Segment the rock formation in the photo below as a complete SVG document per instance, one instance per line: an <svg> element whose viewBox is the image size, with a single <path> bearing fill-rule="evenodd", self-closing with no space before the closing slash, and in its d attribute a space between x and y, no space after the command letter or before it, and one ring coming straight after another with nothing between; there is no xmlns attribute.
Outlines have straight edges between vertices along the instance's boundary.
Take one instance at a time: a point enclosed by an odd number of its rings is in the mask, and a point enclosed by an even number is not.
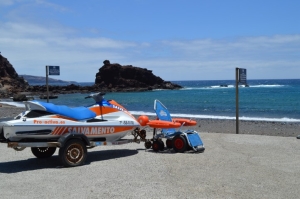
<svg viewBox="0 0 300 199"><path fill-rule="evenodd" d="M99 87L105 89L113 89L117 90L124 89L138 90L167 89L178 89L183 87L172 83L168 81L165 81L159 77L154 75L151 70L144 68L135 67L131 65L122 66L116 63L112 65L109 60L104 60L104 65L100 68L98 73L96 75L95 84Z"/></svg>
<svg viewBox="0 0 300 199"><path fill-rule="evenodd" d="M107 60L105 60L103 65L96 74L95 84L92 86L81 86L73 84L65 86L57 86L49 85L49 89L50 93L59 94L86 92L120 92L147 91L155 89L177 89L182 88L180 85L174 84L168 81L165 81L159 77L153 75L152 71L144 68L135 67L131 65L123 66L119 64L112 64ZM24 100L24 92L29 93L34 93L39 95L45 93L47 89L46 85L29 85L27 81L23 77L19 76L9 61L0 54L0 98L7 98L12 96L16 99ZM15 95L21 93L19 92L23 92L23 95Z"/></svg>
<svg viewBox="0 0 300 199"><path fill-rule="evenodd" d="M0 97L8 97L13 96L13 94L26 90L29 86L29 85L23 78L18 75L14 68L7 59L0 54Z"/></svg>

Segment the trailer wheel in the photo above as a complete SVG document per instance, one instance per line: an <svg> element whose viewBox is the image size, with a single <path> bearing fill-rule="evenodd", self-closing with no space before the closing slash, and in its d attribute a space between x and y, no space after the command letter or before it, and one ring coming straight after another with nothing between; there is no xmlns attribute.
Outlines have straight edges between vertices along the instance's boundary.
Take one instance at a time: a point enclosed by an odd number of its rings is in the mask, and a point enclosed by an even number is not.
<svg viewBox="0 0 300 199"><path fill-rule="evenodd" d="M160 140L156 140L158 141L154 141L152 145L152 149L157 152L158 151L163 151L164 149L164 142Z"/></svg>
<svg viewBox="0 0 300 199"><path fill-rule="evenodd" d="M172 142L172 140L171 139L167 139L166 142L167 149L168 147L169 149L173 147Z"/></svg>
<svg viewBox="0 0 300 199"><path fill-rule="evenodd" d="M31 150L34 156L36 156L38 158L48 158L52 156L55 152L56 151L56 147L31 147Z"/></svg>
<svg viewBox="0 0 300 199"><path fill-rule="evenodd" d="M158 140L159 144L160 142L159 148L160 146L159 150L162 151L164 150L165 146L163 141L162 140Z"/></svg>
<svg viewBox="0 0 300 199"><path fill-rule="evenodd" d="M172 143L174 151L177 152L183 153L186 149L187 145L186 139L181 135L177 135L172 139Z"/></svg>
<svg viewBox="0 0 300 199"><path fill-rule="evenodd" d="M79 139L72 139L68 141L67 141L63 147L59 149L59 157L63 165L69 167L79 166L83 164L84 164L85 161L87 156L87 148L83 141Z"/></svg>
<svg viewBox="0 0 300 199"><path fill-rule="evenodd" d="M146 141L145 144L144 144L146 149L150 149L152 145L151 141Z"/></svg>

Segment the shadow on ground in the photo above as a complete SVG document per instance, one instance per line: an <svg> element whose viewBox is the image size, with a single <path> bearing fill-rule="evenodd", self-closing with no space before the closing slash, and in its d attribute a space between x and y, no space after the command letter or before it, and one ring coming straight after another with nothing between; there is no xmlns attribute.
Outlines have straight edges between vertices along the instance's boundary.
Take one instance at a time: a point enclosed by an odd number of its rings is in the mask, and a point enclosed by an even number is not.
<svg viewBox="0 0 300 199"><path fill-rule="evenodd" d="M57 155L51 156L53 157L42 159L36 158L32 158L25 160L19 160L8 162L6 162L0 163L0 173L15 173L27 171L37 170L51 168L62 168L59 158ZM87 165L91 163L92 162L103 161L107 160L112 159L122 158L134 155L135 155L139 152L137 150L119 149L117 150L110 150L94 151L88 152L87 157L87 159L85 165Z"/></svg>

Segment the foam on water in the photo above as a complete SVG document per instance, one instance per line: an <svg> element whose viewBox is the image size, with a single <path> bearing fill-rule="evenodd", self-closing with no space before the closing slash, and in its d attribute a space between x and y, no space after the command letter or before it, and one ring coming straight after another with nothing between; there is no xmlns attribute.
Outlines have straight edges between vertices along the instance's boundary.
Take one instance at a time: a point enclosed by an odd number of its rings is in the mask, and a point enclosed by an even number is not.
<svg viewBox="0 0 300 199"><path fill-rule="evenodd" d="M204 115L183 114L172 114L171 112L171 116L174 117L190 118L209 119L219 119L232 120L236 120L236 117L222 116ZM288 118L268 118L250 117L239 117L239 120L250 121L262 121L281 122L300 122L300 119ZM129 111L134 115L147 115L152 116L157 114L154 113L145 112L139 111Z"/></svg>
<svg viewBox="0 0 300 199"><path fill-rule="evenodd" d="M243 117L239 117L239 120L248 121L257 121L284 122L300 122L300 119L288 118L287 117L281 118L269 118L249 117L245 117L241 116ZM172 117L194 118L205 119L216 119L235 120L236 118L237 117L224 116L204 115L184 114L172 114L171 112ZM0 104L5 104L17 107L24 108L25 106L23 102L5 102L1 101ZM131 114L136 115L143 115L154 116L157 115L153 112L134 111L129 111Z"/></svg>

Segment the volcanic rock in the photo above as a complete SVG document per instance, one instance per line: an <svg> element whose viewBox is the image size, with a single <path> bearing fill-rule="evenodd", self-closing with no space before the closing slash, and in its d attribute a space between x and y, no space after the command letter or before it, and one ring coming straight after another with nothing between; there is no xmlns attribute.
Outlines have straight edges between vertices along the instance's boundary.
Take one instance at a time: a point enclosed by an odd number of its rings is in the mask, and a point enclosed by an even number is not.
<svg viewBox="0 0 300 199"><path fill-rule="evenodd" d="M55 95L59 94L76 93L104 92L136 92L147 91L155 89L177 89L182 88L180 85L174 84L169 81L165 81L159 77L153 75L152 71L145 68L141 68L130 65L122 66L119 63L111 64L109 60L105 60L103 65L96 74L95 84L91 86L81 86L73 84L65 86L61 86L49 85L48 88L49 92ZM25 101L27 97L24 95L43 95L47 90L46 85L29 85L28 83L21 75L19 76L9 61L0 54L0 98L7 98L13 96L15 101Z"/></svg>
<svg viewBox="0 0 300 199"><path fill-rule="evenodd" d="M136 90L141 89L139 90L166 89L177 89L182 88L180 85L174 84L168 81L165 81L159 77L154 75L151 70L144 68L135 67L131 65L127 65L123 66L117 63L111 64L109 60L104 60L104 65L100 68L98 73L96 75L95 84L100 87L104 89L127 90L127 89Z"/></svg>
<svg viewBox="0 0 300 199"><path fill-rule="evenodd" d="M16 93L26 90L29 86L29 85L23 78L18 75L14 68L7 59L0 54L0 97L7 97L11 96Z"/></svg>
<svg viewBox="0 0 300 199"><path fill-rule="evenodd" d="M25 94L15 94L13 97L13 101L20 101L18 102L23 101L27 101L28 100Z"/></svg>

